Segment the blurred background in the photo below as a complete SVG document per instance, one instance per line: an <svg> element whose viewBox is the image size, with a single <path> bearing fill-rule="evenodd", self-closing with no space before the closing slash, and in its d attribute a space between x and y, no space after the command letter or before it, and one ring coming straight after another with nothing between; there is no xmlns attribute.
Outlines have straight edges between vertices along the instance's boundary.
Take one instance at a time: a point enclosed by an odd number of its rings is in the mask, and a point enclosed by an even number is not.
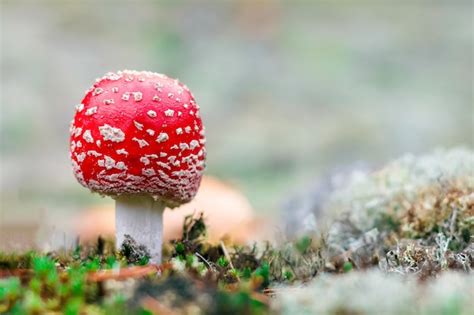
<svg viewBox="0 0 474 315"><path fill-rule="evenodd" d="M124 1L5 1L1 3L1 154L0 223L36 221L44 216L68 218L70 214L98 204L110 205L114 201L90 193L78 184L72 174L68 156L68 125L86 90L96 78L110 71L129 69L157 71L178 78L190 87L202 109L202 114L207 130L208 164L207 173L231 185L245 196L257 214L272 215L280 211L286 199L304 189L317 178L329 170L359 161L371 167L375 167L406 152L423 153L438 147L473 146L473 13L471 1L343 1L336 4L325 1Z"/></svg>

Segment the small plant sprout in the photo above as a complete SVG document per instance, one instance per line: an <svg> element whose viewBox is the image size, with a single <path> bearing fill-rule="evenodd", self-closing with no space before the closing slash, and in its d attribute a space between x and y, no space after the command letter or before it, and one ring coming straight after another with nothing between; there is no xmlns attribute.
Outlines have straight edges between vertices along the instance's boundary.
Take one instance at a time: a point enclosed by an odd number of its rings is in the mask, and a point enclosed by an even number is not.
<svg viewBox="0 0 474 315"><path fill-rule="evenodd" d="M75 116L70 129L70 155L75 176L81 185L101 194L110 196L116 200L116 244L119 249L127 234L140 244L145 245L151 254L150 263L161 263L163 222L162 218L165 207L174 208L193 199L198 190L205 165L205 137L199 109L190 90L179 81L158 73L131 71L126 70L108 74L96 80L95 84L87 91L83 100L76 108Z"/></svg>

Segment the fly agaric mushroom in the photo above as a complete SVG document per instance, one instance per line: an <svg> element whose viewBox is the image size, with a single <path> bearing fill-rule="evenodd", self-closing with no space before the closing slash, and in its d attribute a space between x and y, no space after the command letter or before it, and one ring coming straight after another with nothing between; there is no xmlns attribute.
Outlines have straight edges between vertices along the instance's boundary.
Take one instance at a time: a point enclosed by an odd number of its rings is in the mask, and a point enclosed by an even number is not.
<svg viewBox="0 0 474 315"><path fill-rule="evenodd" d="M75 176L79 183L94 192L110 196L116 200L116 243L118 248L123 242L124 236L128 234L139 243L147 246L151 254L150 262L161 263L163 212L165 207L174 208L193 199L200 185L206 155L204 130L197 105L192 94L188 88L176 80L161 74L151 72L125 71L107 74L96 80L95 84L87 91L82 103L77 106L75 116L70 129L70 155Z"/></svg>

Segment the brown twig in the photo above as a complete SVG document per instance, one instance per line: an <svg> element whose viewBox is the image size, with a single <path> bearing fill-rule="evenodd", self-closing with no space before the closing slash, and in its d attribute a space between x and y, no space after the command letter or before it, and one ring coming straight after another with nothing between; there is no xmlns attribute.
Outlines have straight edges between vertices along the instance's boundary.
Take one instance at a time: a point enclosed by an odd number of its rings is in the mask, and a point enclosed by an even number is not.
<svg viewBox="0 0 474 315"><path fill-rule="evenodd" d="M25 279L29 277L33 274L32 270L28 269L0 269L0 278L17 277L21 279Z"/></svg>
<svg viewBox="0 0 474 315"><path fill-rule="evenodd" d="M96 282L102 282L108 280L116 280L120 281L125 280L129 278L142 278L151 275L157 274L171 267L166 264L164 265L157 265L137 266L122 268L118 270L103 270L92 273L89 274L87 278L89 281Z"/></svg>

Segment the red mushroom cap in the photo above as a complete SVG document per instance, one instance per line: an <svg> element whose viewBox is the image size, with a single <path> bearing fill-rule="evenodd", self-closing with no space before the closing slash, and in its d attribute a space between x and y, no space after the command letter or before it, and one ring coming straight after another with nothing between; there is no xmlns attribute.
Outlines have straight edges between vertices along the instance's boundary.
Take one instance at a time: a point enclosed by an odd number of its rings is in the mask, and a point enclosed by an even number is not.
<svg viewBox="0 0 474 315"><path fill-rule="evenodd" d="M101 78L87 91L82 103L76 106L76 113L70 129L70 154L75 176L80 183L93 191L112 196L128 194L150 195L169 206L174 207L191 200L195 195L200 184L206 155L204 130L197 105L191 92L185 85L164 75L150 72L126 71L107 74Z"/></svg>

